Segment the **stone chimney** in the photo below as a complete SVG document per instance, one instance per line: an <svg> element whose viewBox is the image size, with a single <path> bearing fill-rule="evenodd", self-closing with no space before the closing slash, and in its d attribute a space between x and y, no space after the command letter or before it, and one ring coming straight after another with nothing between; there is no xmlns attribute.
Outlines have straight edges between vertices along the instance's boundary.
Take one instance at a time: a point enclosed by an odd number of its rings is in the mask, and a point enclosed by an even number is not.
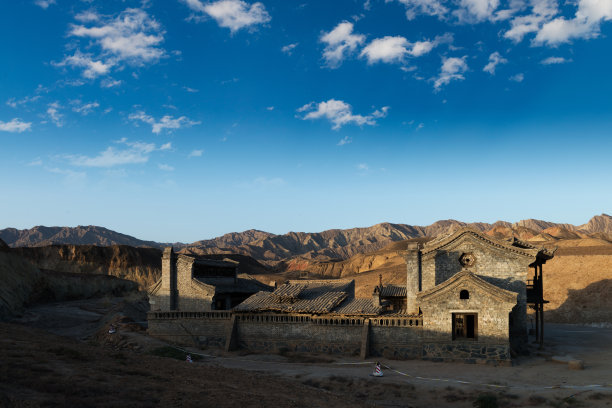
<svg viewBox="0 0 612 408"><path fill-rule="evenodd" d="M410 242L404 255L406 263L407 277L406 285L407 293L407 306L406 313L418 313L419 309L416 300L417 295L421 290L421 256L419 244Z"/></svg>
<svg viewBox="0 0 612 408"><path fill-rule="evenodd" d="M379 286L375 286L375 287L373 291L372 298L373 306L376 307L380 307L381 305L381 298L380 298L382 290L383 285L382 284L382 274L380 274L379 277Z"/></svg>
<svg viewBox="0 0 612 408"><path fill-rule="evenodd" d="M171 246L164 249L162 260L162 282L159 295L163 298L160 301L160 309L163 311L176 310L178 294L177 289L177 279L176 262L177 258Z"/></svg>

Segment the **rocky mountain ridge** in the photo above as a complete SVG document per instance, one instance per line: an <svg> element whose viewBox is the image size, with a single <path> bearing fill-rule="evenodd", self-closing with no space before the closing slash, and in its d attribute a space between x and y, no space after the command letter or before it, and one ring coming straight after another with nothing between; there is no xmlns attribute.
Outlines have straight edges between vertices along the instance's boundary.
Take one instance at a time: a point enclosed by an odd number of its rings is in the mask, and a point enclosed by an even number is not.
<svg viewBox="0 0 612 408"><path fill-rule="evenodd" d="M513 224L502 220L494 223L466 223L454 220L441 220L427 226L415 226L403 224L381 223L370 227L346 229L333 229L315 233L295 232L279 235L257 230L248 230L240 233L234 232L212 239L197 241L191 244L174 244L175 248L194 255L227 254L239 254L251 257L270 266L274 266L282 262L295 257L316 261L345 260L355 255L376 251L394 242L416 238L433 237L450 233L460 227L468 226L499 237L517 236L518 238L544 242L558 239L598 237L604 240L612 236L612 217L606 214L592 217L587 223L577 226L531 219L523 220ZM101 246L120 245L129 245L135 247L161 248L170 244L145 241L101 227L88 226L71 228L67 227L35 227L29 230L18 230L11 228L0 230L0 237L12 247L47 246L51 244L84 244Z"/></svg>

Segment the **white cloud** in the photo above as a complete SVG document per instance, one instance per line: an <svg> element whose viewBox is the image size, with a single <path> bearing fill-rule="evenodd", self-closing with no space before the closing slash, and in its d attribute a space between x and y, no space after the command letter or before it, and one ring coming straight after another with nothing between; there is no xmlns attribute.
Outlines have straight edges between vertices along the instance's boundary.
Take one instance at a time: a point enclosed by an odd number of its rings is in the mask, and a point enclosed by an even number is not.
<svg viewBox="0 0 612 408"><path fill-rule="evenodd" d="M167 164L158 164L158 168L161 170L166 171L174 171L174 167L171 166Z"/></svg>
<svg viewBox="0 0 612 408"><path fill-rule="evenodd" d="M487 20L491 20L494 18L493 14L499 5L499 0L460 0L459 3L460 8L454 11L453 14L460 22L471 23L479 22Z"/></svg>
<svg viewBox="0 0 612 408"><path fill-rule="evenodd" d="M600 26L603 21L608 21L612 20L612 1L608 0L580 0L578 3L578 9L575 14L574 18L568 20L563 17L558 17L544 24L538 32L533 42L536 45L542 45L557 46L562 43L568 42L573 39L586 39L598 37L600 34Z"/></svg>
<svg viewBox="0 0 612 408"><path fill-rule="evenodd" d="M326 45L323 53L323 57L327 66L331 68L335 68L339 67L344 59L356 50L357 47L365 41L365 36L360 34L353 34L353 23L344 21L340 23L331 31L322 35L320 41Z"/></svg>
<svg viewBox="0 0 612 408"><path fill-rule="evenodd" d="M74 17L76 20L84 23L97 21L101 18L100 17L94 10L86 10L76 14Z"/></svg>
<svg viewBox="0 0 612 408"><path fill-rule="evenodd" d="M11 98L7 100L6 105L7 105L13 108L17 108L18 106L25 105L29 103L34 102L41 98L41 96L40 95L36 95L31 97L27 96L19 100L15 98Z"/></svg>
<svg viewBox="0 0 612 408"><path fill-rule="evenodd" d="M419 57L428 53L437 46L443 43L449 43L453 41L453 35L449 33L436 37L433 41L427 40L419 41L412 43L405 38L400 36L388 36L372 40L362 51L360 56L367 58L369 65L377 62L394 63L399 63L403 62L406 56Z"/></svg>
<svg viewBox="0 0 612 408"><path fill-rule="evenodd" d="M406 16L408 20L412 20L418 15L424 14L422 15L436 16L441 19L444 19L449 10L442 3L442 1L436 0L397 0L401 3L406 6Z"/></svg>
<svg viewBox="0 0 612 408"><path fill-rule="evenodd" d="M25 122L18 118L15 118L8 122L0 121L0 131L3 131L17 133L21 133L31 129L31 122Z"/></svg>
<svg viewBox="0 0 612 408"><path fill-rule="evenodd" d="M273 106L269 106L265 108L267 109L265 110L272 111L276 108Z"/></svg>
<svg viewBox="0 0 612 408"><path fill-rule="evenodd" d="M98 102L96 101L88 103L83 104L82 105L80 100L76 100L72 102L75 106L71 109L75 112L79 113L83 115L87 115L100 106Z"/></svg>
<svg viewBox="0 0 612 408"><path fill-rule="evenodd" d="M75 15L75 19L83 24L72 24L69 31L69 36L90 40L84 46L93 51L89 53L84 53L79 50L79 43L73 55L68 55L60 62L53 65L60 66L70 66L83 69L82 76L91 79L109 74L112 68L122 69L125 64L140 66L155 63L166 55L166 51L159 46L164 40L164 32L158 22L147 14L143 9L129 8L117 15L109 17L101 15L91 10Z"/></svg>
<svg viewBox="0 0 612 408"><path fill-rule="evenodd" d="M203 154L203 150L194 150L189 153L188 157L201 157Z"/></svg>
<svg viewBox="0 0 612 408"><path fill-rule="evenodd" d="M299 44L300 43L294 43L283 46L281 49L281 51L286 54L291 55L293 51Z"/></svg>
<svg viewBox="0 0 612 408"><path fill-rule="evenodd" d="M172 145L171 142L168 142L160 146L159 150L163 151L166 150L170 150L172 149Z"/></svg>
<svg viewBox="0 0 612 408"><path fill-rule="evenodd" d="M340 140L337 144L338 146L342 146L348 144L350 144L352 142L352 138L348 137L350 136L346 136Z"/></svg>
<svg viewBox="0 0 612 408"><path fill-rule="evenodd" d="M156 61L165 55L165 51L158 47L164 39L160 24L142 9L128 8L114 18L102 20L100 25L89 27L81 25L73 25L69 35L77 37L92 39L100 46L104 53L111 55L120 60L139 65Z"/></svg>
<svg viewBox="0 0 612 408"><path fill-rule="evenodd" d="M137 142L130 142L123 138L115 143L125 145L127 148L118 148L111 146L97 155L92 157L83 155L68 155L64 157L74 166L91 167L110 167L133 164L140 164L148 162L150 155L155 151L163 150L162 147L158 148L153 143Z"/></svg>
<svg viewBox="0 0 612 408"><path fill-rule="evenodd" d="M159 134L163 129L173 130L200 124L200 121L192 121L185 116L181 116L177 118L168 115L163 116L159 121L155 120L152 116L148 115L143 111L139 111L129 115L128 118L134 121L141 121L152 126L152 133Z"/></svg>
<svg viewBox="0 0 612 408"><path fill-rule="evenodd" d="M36 0L34 3L40 7L44 9L46 9L51 5L56 4L56 0Z"/></svg>
<svg viewBox="0 0 612 408"><path fill-rule="evenodd" d="M435 90L440 90L442 86L449 84L452 80L463 80L466 78L462 75L469 69L465 60L468 56L464 56L460 58L454 57L449 58L443 57L442 64L439 76L434 80L434 86Z"/></svg>
<svg viewBox="0 0 612 408"><path fill-rule="evenodd" d="M105 78L100 82L100 86L104 88L110 88L114 87L119 86L123 83L122 82L121 80L117 80L110 78Z"/></svg>
<svg viewBox="0 0 612 408"><path fill-rule="evenodd" d="M402 62L405 56L408 52L407 47L409 46L409 42L404 37L398 36L394 37L390 36L385 37L372 40L361 52L360 56L367 58L368 64L372 64L378 62L392 63L397 62Z"/></svg>
<svg viewBox="0 0 612 408"><path fill-rule="evenodd" d="M483 69L484 72L488 72L490 74L494 76L497 65L501 64L505 64L509 61L507 59L503 58L499 52L493 52L489 57L489 61L488 63Z"/></svg>
<svg viewBox="0 0 612 408"><path fill-rule="evenodd" d="M365 163L361 163L356 166L358 170L364 171L368 171L369 170L369 166Z"/></svg>
<svg viewBox="0 0 612 408"><path fill-rule="evenodd" d="M509 80L516 82L522 82L524 79L524 74L522 73L518 73L514 75L510 77L509 76Z"/></svg>
<svg viewBox="0 0 612 408"><path fill-rule="evenodd" d="M193 12L201 14L206 14L213 18L222 27L229 28L232 33L244 28L251 28L257 25L264 24L270 21L271 17L266 10L263 3L257 2L250 5L244 1L240 0L221 0L214 2L205 4L199 0L182 0Z"/></svg>
<svg viewBox="0 0 612 408"><path fill-rule="evenodd" d="M386 117L389 108L388 105L365 116L352 114L352 106L340 100L331 99L329 100L315 104L314 102L304 105L296 111L302 113L307 112L301 119L305 120L325 118L333 123L333 129L338 129L344 125L348 124L363 125L376 125L376 119Z"/></svg>
<svg viewBox="0 0 612 408"><path fill-rule="evenodd" d="M511 22L511 29L504 33L504 37L519 43L527 34L536 33L535 37L532 41L532 45L555 47L563 43L569 42L574 39L587 39L599 37L601 22L612 20L612 0L580 0L576 3L578 7L573 17L569 18L558 16L559 12L557 0L531 0L531 14L515 16Z"/></svg>
<svg viewBox="0 0 612 408"><path fill-rule="evenodd" d="M68 66L75 68L83 68L82 76L86 78L93 79L99 76L108 74L110 70L115 64L111 59L104 62L100 60L94 60L91 54L86 54L82 53L77 49L74 54L66 56L61 62L52 64L59 67Z"/></svg>
<svg viewBox="0 0 612 408"><path fill-rule="evenodd" d="M539 62L544 65L561 64L567 63L572 61L571 59L567 59L562 57L549 57Z"/></svg>
<svg viewBox="0 0 612 408"><path fill-rule="evenodd" d="M63 115L59 111L62 107L57 101L49 104L46 112L49 117L54 124L58 127L62 127L63 125Z"/></svg>
<svg viewBox="0 0 612 408"><path fill-rule="evenodd" d="M188 87L184 86L186 87L183 87L184 90L190 93L196 93L200 91L197 89L192 88Z"/></svg>

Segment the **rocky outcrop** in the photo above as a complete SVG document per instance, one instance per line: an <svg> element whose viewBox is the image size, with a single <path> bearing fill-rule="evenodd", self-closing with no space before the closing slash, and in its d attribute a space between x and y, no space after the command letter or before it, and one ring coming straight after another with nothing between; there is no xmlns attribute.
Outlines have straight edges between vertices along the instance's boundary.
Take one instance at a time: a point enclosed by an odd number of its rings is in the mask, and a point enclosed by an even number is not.
<svg viewBox="0 0 612 408"><path fill-rule="evenodd" d="M597 233L612 234L612 216L605 214L601 214L590 219L589 222L578 227L578 229L585 231L592 234Z"/></svg>
<svg viewBox="0 0 612 408"><path fill-rule="evenodd" d="M91 245L52 245L44 247L30 247L14 248L13 252L21 255L40 269L51 270L59 272L95 275L108 275L137 282L143 288L151 285L161 278L161 261L162 251L154 248L138 248L122 245L103 247Z"/></svg>
<svg viewBox="0 0 612 408"><path fill-rule="evenodd" d="M117 296L137 290L138 285L134 282L110 276L61 273L53 271L40 270L18 253L13 250L0 250L0 320L5 320L21 314L27 305L40 302L70 300L97 297L106 295Z"/></svg>

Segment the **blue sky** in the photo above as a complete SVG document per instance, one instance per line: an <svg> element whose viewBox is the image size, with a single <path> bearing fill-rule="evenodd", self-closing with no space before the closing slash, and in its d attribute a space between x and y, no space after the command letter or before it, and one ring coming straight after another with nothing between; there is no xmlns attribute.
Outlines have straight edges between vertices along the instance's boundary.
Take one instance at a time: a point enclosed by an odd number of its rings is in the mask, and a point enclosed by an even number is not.
<svg viewBox="0 0 612 408"><path fill-rule="evenodd" d="M609 212L612 202L612 92L611 67L612 0L441 0L253 1L227 0L105 1L21 0L0 5L0 176L2 227L100 225L144 239L188 242L252 228L278 233L369 226L383 221L424 226L441 218L488 222L534 218L581 224L597 213Z"/></svg>

